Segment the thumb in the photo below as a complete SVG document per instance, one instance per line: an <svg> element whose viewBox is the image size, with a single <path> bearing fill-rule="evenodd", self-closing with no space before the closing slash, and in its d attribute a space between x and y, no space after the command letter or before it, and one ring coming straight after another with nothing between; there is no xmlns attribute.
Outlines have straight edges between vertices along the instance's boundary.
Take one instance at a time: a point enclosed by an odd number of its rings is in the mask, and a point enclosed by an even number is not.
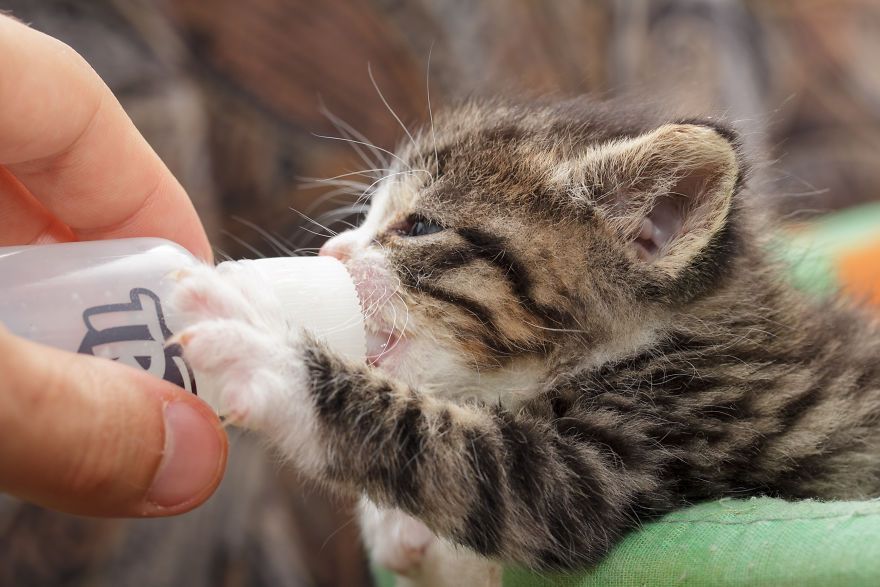
<svg viewBox="0 0 880 587"><path fill-rule="evenodd" d="M44 506L76 514L107 516L161 516L185 512L205 501L218 486L226 463L227 441L219 421L207 405L178 387L126 366L95 357L64 352L14 337L0 326L0 490Z"/></svg>

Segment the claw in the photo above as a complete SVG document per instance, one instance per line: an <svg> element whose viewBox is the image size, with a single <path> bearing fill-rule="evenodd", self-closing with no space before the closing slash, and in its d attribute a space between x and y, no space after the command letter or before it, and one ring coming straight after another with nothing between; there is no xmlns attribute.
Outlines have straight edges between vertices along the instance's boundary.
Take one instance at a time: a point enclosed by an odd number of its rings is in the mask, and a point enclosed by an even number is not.
<svg viewBox="0 0 880 587"><path fill-rule="evenodd" d="M194 335L185 329L184 331L174 334L164 342L164 348L169 349L176 346L178 347L185 348L191 341Z"/></svg>
<svg viewBox="0 0 880 587"><path fill-rule="evenodd" d="M168 273L166 277L172 281L179 282L190 276L192 272L185 268L181 268L172 271Z"/></svg>

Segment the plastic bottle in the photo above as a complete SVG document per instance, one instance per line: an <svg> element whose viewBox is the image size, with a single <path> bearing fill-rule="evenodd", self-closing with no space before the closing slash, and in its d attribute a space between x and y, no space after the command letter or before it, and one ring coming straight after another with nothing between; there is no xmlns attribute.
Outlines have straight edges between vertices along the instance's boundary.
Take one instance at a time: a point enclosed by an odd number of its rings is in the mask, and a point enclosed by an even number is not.
<svg viewBox="0 0 880 587"><path fill-rule="evenodd" d="M0 247L0 322L15 335L59 348L109 358L142 369L197 393L198 373L194 374L173 345L165 348L164 341L185 326L166 306L167 297L174 284L176 272L201 263L185 249L169 241L151 238L137 238L17 247ZM235 262L251 264L267 288L277 294L286 314L278 318L308 329L343 356L363 361L366 351L363 318L355 287L343 264L331 257L287 257Z"/></svg>

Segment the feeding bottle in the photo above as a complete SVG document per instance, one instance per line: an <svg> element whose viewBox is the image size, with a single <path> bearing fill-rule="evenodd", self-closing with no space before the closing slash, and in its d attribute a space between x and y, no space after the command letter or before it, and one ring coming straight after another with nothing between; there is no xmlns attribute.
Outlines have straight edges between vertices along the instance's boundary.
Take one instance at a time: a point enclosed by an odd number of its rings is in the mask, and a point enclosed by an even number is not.
<svg viewBox="0 0 880 587"><path fill-rule="evenodd" d="M0 248L0 322L15 335L63 349L112 359L149 372L197 393L198 373L194 374L173 345L165 346L164 341L186 326L167 306L168 295L175 284L177 272L202 263L185 249L169 241L152 238L125 239ZM252 264L254 278L262 280L265 288L278 296L284 313L279 319L309 330L343 356L363 361L366 347L362 313L355 287L343 264L332 257L287 257L231 262Z"/></svg>

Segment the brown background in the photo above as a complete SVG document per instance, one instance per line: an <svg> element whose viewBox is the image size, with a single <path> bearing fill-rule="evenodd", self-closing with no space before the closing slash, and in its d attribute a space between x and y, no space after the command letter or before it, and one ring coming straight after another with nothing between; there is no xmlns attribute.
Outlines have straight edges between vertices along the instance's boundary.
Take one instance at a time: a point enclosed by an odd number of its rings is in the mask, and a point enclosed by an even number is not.
<svg viewBox="0 0 880 587"><path fill-rule="evenodd" d="M0 7L71 44L89 60L117 94L134 121L190 192L222 257L271 254L276 247L310 249L321 241L290 207L320 215L313 205L330 187L304 189L300 177L332 177L364 166L343 142L317 138L315 134L339 135L321 105L384 148L392 148L403 132L383 105L368 76L368 63L386 99L408 125L426 120L429 53L431 99L435 108L461 97L498 94L589 94L609 98L634 93L654 102L673 104L689 114L721 114L738 126L756 162L756 193L787 220L877 199L880 182L880 5L864 0L802 0L795 2L716 0L485 0L359 0L341 1L275 0L0 0ZM50 513L0 496L0 585L357 585L366 582L364 562L346 504L330 504L298 481L247 438L235 436L228 475L217 495L203 508L174 520L96 521Z"/></svg>

